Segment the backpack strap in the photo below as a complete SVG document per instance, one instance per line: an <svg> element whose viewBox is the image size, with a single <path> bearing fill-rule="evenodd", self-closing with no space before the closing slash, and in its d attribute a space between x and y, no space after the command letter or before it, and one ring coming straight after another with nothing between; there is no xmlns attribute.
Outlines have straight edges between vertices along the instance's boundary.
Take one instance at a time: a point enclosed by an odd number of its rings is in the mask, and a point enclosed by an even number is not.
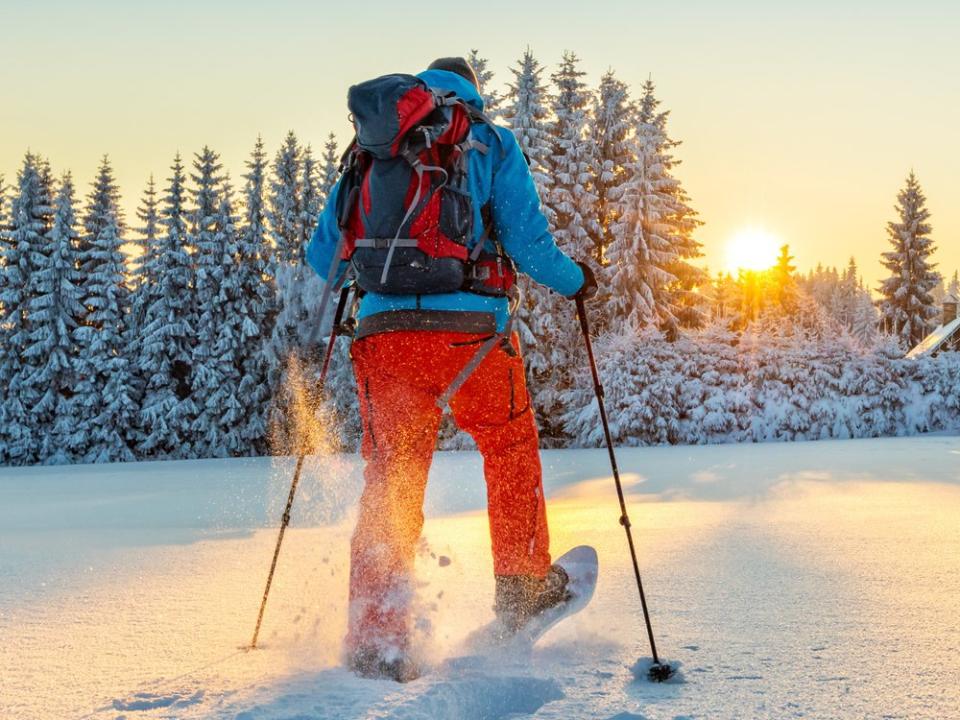
<svg viewBox="0 0 960 720"><path fill-rule="evenodd" d="M481 210L481 215L484 219L484 223L482 235L472 250L469 256L469 261L471 264L476 262L482 253L486 244L492 233L492 222L488 221Z"/></svg>
<svg viewBox="0 0 960 720"><path fill-rule="evenodd" d="M318 321L311 330L307 343L308 348L317 341L320 326L332 295L348 285L353 275L353 266L349 264L340 277L336 277L346 244L346 228L349 216L352 212L359 198L360 190L358 183L341 185L341 191L347 189L345 197L342 192L338 193L337 218L339 235L326 277L318 311ZM353 151L357 145L355 137L342 156L339 171L342 176L355 171L357 166L357 157Z"/></svg>
<svg viewBox="0 0 960 720"><path fill-rule="evenodd" d="M479 366L489 353L499 344L505 342L509 344L513 329L515 313L520 304L522 297L518 285L514 285L510 298L510 306L508 310L508 319L503 331L495 334L488 338L480 347L474 355L461 370L447 388L437 399L436 406L443 412L453 397Z"/></svg>
<svg viewBox="0 0 960 720"><path fill-rule="evenodd" d="M317 321L314 325L307 340L307 347L311 347L317 342L319 330L323 321L327 306L332 295L344 288L352 275L352 266L348 266L338 280L336 274L338 270L345 241L345 236L341 231L325 282L317 317Z"/></svg>
<svg viewBox="0 0 960 720"><path fill-rule="evenodd" d="M473 138L471 131L468 135L466 140L461 144L461 148L465 151L476 150L485 155L490 150L488 145Z"/></svg>
<svg viewBox="0 0 960 720"><path fill-rule="evenodd" d="M440 187L444 186L450 179L446 169L438 166L424 165L417 156L406 152L400 153L414 168L417 178L417 185L415 193L405 214L398 227L396 234L389 244L380 281L381 285L385 285L394 254L394 252L400 241L400 236L404 227L418 208L421 198L421 190L423 182L423 173L428 170L442 173L444 177ZM431 195L436 192L437 188L431 189ZM424 201L429 200L429 195Z"/></svg>
<svg viewBox="0 0 960 720"><path fill-rule="evenodd" d="M500 149L501 158L506 157L506 148L499 134L498 126L484 113L468 103L464 102L463 104L468 116L472 122L477 122L485 124L490 127Z"/></svg>
<svg viewBox="0 0 960 720"><path fill-rule="evenodd" d="M481 237L472 248L466 264L465 280L461 290L487 296L500 297L509 296L509 290L516 282L516 265L505 251L495 235L489 202L482 206L481 211L483 230ZM486 251L487 242L494 244L493 252Z"/></svg>
<svg viewBox="0 0 960 720"><path fill-rule="evenodd" d="M491 128L499 146L501 151L501 157L506 156L506 149L499 135L498 126L484 112L451 91L452 92L441 93L434 91L435 97L435 101L438 106L451 106L460 105L472 123L483 123L487 125Z"/></svg>

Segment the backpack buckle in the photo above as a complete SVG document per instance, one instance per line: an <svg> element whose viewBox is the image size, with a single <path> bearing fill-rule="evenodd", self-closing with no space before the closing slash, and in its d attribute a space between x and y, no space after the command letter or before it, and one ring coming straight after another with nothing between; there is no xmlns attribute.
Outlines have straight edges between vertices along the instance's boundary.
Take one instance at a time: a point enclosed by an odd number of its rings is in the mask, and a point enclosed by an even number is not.
<svg viewBox="0 0 960 720"><path fill-rule="evenodd" d="M443 94L433 90L434 100L435 104L440 107L455 105L462 101L454 92L450 92Z"/></svg>
<svg viewBox="0 0 960 720"><path fill-rule="evenodd" d="M470 275L473 280L485 281L491 279L491 269L489 265L473 264Z"/></svg>

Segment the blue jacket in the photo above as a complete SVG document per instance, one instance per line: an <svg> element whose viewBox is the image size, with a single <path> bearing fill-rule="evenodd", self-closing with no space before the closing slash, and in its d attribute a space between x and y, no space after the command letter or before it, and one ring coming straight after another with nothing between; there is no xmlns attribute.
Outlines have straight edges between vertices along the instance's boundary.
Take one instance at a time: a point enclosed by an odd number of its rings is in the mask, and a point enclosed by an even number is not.
<svg viewBox="0 0 960 720"><path fill-rule="evenodd" d="M480 210L489 200L495 233L504 250L512 259L520 271L565 296L576 294L584 282L583 272L572 259L560 251L549 231L547 221L541 210L539 196L524 156L512 132L503 126L496 129L482 123L473 125L474 138L491 148L486 154L472 150L469 159L469 184L475 216L475 242L479 241L483 226ZM494 313L499 331L504 330L508 316L508 302L506 298L489 297L467 292L419 295L404 295L366 294L360 304L358 318L393 310L424 309L448 311L470 311ZM322 278L327 277L339 237L335 208L340 182L332 190L307 249L307 261ZM483 108L482 98L470 82L450 71L429 70L418 75L431 87L454 92L460 97L479 108ZM499 143L493 135L495 131L499 136ZM342 271L347 263L341 261Z"/></svg>

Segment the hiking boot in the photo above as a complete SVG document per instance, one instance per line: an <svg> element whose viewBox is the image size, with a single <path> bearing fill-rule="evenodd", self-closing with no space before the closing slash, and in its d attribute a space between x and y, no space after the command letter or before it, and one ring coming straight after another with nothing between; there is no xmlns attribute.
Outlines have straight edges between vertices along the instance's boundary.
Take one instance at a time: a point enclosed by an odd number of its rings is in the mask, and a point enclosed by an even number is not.
<svg viewBox="0 0 960 720"><path fill-rule="evenodd" d="M390 657L378 649L370 646L363 646L351 653L348 663L348 668L358 676L369 679L389 679L401 683L413 681L420 676L420 667L407 655L403 653Z"/></svg>
<svg viewBox="0 0 960 720"><path fill-rule="evenodd" d="M508 634L515 634L532 618L551 608L566 602L571 596L568 588L569 578L566 571L560 565L552 565L544 579L529 575L496 576L495 612Z"/></svg>

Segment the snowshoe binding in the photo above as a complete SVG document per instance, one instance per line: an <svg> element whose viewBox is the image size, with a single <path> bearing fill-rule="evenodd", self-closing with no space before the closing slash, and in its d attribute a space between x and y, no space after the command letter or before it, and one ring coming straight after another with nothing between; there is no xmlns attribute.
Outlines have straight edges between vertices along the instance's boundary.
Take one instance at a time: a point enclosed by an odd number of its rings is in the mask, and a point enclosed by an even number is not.
<svg viewBox="0 0 960 720"><path fill-rule="evenodd" d="M562 566L553 564L544 578L527 575L505 576L496 576L495 604L494 609L502 628L505 637L514 635L533 618L550 609L566 603L571 597L568 574Z"/></svg>

